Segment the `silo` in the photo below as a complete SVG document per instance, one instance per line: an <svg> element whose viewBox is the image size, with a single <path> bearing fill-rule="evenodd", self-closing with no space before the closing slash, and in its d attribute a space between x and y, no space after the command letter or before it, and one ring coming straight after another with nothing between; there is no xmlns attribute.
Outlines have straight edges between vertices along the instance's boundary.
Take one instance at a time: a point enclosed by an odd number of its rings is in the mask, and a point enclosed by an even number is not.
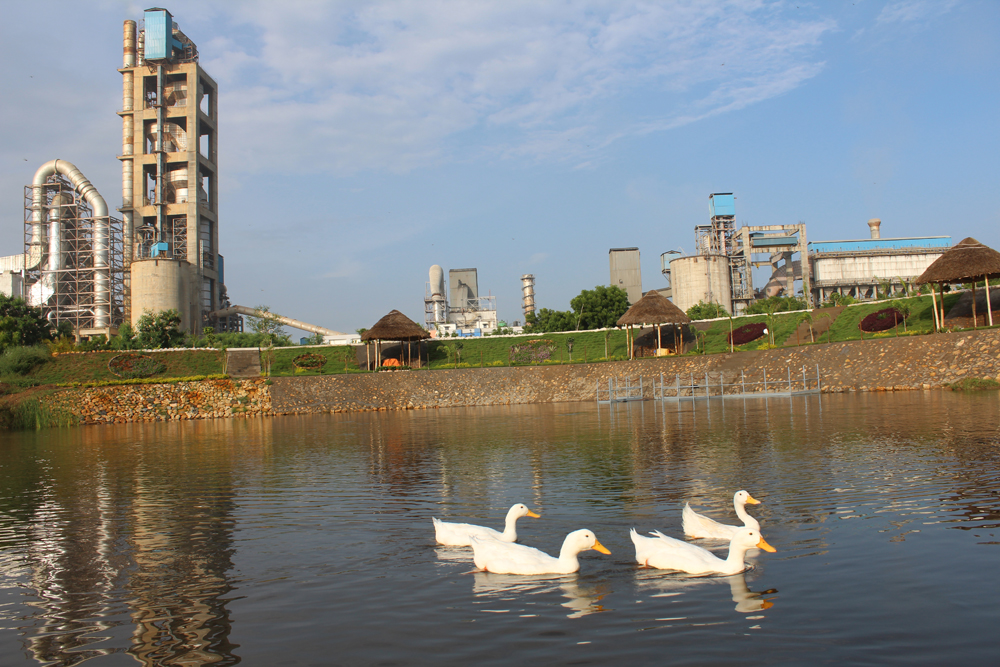
<svg viewBox="0 0 1000 667"><path fill-rule="evenodd" d="M130 268L131 278L131 321L134 326L145 311L158 312L171 309L177 310L182 318L181 329L188 331L200 331L200 315L197 311L197 293L195 289L194 272L192 265L183 260L159 258L133 260Z"/></svg>
<svg viewBox="0 0 1000 667"><path fill-rule="evenodd" d="M732 313L731 281L729 259L723 255L696 255L674 259L670 263L671 282L673 303L684 312L700 301L716 303L722 305L728 312Z"/></svg>

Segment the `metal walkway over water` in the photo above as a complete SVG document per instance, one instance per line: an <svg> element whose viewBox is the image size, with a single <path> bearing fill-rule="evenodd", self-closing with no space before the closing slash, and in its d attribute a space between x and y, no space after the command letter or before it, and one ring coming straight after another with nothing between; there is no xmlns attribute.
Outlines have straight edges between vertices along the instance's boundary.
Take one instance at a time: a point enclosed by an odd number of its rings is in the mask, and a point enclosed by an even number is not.
<svg viewBox="0 0 1000 667"><path fill-rule="evenodd" d="M672 383L662 374L652 382L652 400L670 401L795 396L821 393L822 385L818 363L813 370L803 366L793 372L792 367L786 367L785 377L780 379L768 378L766 371L762 370L760 375L747 375L745 370L729 373L722 371L701 374L675 375ZM597 384L597 402L602 404L643 400L643 378L627 378L622 382L615 378Z"/></svg>

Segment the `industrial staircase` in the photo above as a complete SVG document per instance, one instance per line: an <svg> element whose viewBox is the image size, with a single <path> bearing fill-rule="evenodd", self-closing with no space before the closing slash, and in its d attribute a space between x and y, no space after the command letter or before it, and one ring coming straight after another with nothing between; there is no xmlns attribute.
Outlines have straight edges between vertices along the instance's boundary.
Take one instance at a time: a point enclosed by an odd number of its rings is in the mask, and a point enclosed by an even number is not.
<svg viewBox="0 0 1000 667"><path fill-rule="evenodd" d="M260 352L259 348L237 348L227 350L227 373L232 377L257 377L261 375Z"/></svg>

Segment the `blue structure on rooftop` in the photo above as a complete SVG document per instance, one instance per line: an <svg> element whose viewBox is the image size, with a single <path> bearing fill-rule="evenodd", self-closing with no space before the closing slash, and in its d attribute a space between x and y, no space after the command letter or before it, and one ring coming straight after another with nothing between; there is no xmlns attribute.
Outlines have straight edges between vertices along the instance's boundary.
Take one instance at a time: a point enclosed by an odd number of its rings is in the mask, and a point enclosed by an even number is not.
<svg viewBox="0 0 1000 667"><path fill-rule="evenodd" d="M933 248L948 248L952 245L950 236L935 236L931 237L912 237L851 240L808 242L809 253L840 252L861 252L870 251Z"/></svg>
<svg viewBox="0 0 1000 667"><path fill-rule="evenodd" d="M173 21L172 16L168 10L161 8L151 8L144 11L144 27L145 31L144 56L146 60L163 60L172 58L174 49L183 50L183 44L173 37Z"/></svg>

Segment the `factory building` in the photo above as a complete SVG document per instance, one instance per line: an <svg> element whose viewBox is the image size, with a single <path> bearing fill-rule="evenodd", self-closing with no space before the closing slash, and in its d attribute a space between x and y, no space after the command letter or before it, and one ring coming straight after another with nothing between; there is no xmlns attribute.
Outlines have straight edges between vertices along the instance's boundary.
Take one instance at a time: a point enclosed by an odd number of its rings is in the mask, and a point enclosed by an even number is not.
<svg viewBox="0 0 1000 667"><path fill-rule="evenodd" d="M903 290L952 244L949 236L891 238L881 239L879 219L868 220L871 239L808 242L805 223L770 225L735 225L735 196L731 193L713 193L709 198L709 224L695 226L696 255L677 258L674 251L661 254L661 270L670 285L668 294L680 309L685 311L700 302L721 304L729 313L740 314L756 299L782 295L803 295L811 308L826 301L834 292L861 300L870 299L885 291L878 286L889 284L894 291ZM753 268L769 268L771 276L761 288L754 288Z"/></svg>
<svg viewBox="0 0 1000 667"><path fill-rule="evenodd" d="M242 316L219 311L228 306L218 232L218 126L216 82L199 66L197 45L180 30L167 9L147 9L141 22L126 19L123 32L122 95L122 144L118 157L122 165L121 219L110 214L106 200L76 166L64 160L51 160L40 167L25 192L24 253L0 258L0 287L8 294L24 296L30 305L41 307L51 323L69 322L78 336L112 335L124 320L134 324L145 311L178 310L184 330L199 333L206 324L220 331L242 330Z"/></svg>
<svg viewBox="0 0 1000 667"><path fill-rule="evenodd" d="M951 236L881 238L880 231L881 219L871 219L868 223L871 233L870 239L814 242L809 244L809 262L813 272L812 295L816 303L826 302L834 292L861 300L874 298L877 289L881 297L884 291L881 285L889 285L891 290L904 290L951 246Z"/></svg>
<svg viewBox="0 0 1000 667"><path fill-rule="evenodd" d="M455 335L476 336L496 330L499 324L496 306L496 297L491 295L483 296L479 295L477 268L455 269L449 271L448 290L445 289L444 270L438 265L433 265L429 271L429 279L425 289L425 327L435 335Z"/></svg>
<svg viewBox="0 0 1000 667"><path fill-rule="evenodd" d="M642 289L639 248L631 247L627 248L613 248L609 250L610 280L610 285L618 287L627 292L629 304L635 304L643 295Z"/></svg>

